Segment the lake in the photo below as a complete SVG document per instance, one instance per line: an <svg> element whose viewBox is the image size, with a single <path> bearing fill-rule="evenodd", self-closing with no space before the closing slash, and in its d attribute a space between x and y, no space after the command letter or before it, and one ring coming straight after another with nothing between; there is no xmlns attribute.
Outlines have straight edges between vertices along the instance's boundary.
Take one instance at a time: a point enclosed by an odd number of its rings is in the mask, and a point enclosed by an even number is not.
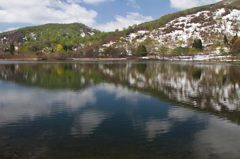
<svg viewBox="0 0 240 159"><path fill-rule="evenodd" d="M75 61L53 62L22 62L0 61L0 159L101 159L236 159L240 159L240 65L221 63L147 62L125 61Z"/></svg>

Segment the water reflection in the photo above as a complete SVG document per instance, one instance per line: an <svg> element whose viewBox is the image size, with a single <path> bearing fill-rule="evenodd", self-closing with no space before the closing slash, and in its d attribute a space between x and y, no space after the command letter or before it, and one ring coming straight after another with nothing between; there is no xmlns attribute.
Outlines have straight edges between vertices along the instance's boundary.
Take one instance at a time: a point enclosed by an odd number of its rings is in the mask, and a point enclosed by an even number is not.
<svg viewBox="0 0 240 159"><path fill-rule="evenodd" d="M8 64L0 65L0 158L11 158L16 155L20 158L137 158L193 158L231 158L236 159L240 157L239 146L240 129L239 98L240 93L239 84L239 66L224 64L197 64L143 63L128 62L124 63L99 62L87 63L66 62L68 63L54 63Z"/></svg>
<svg viewBox="0 0 240 159"><path fill-rule="evenodd" d="M84 112L77 117L76 118L74 122L73 127L71 129L71 134L74 135L79 135L79 134L83 135L87 135L92 134L97 127L103 122L103 120L107 118L108 116L102 112L97 111L93 110L88 111Z"/></svg>
<svg viewBox="0 0 240 159"><path fill-rule="evenodd" d="M169 101L176 103L183 103L195 108L211 112L218 115L223 115L218 112L224 113L226 117L229 112L237 113L234 119L228 116L228 118L236 122L240 123L239 113L240 103L240 77L239 66L227 64L184 64L154 63L135 63L131 62L125 63L113 63L109 62L103 63L61 63L39 64L18 64L0 65L1 78L4 80L12 80L17 83L49 89L68 89L77 91L101 83L109 83L122 86L125 88L140 91L157 97L162 100ZM122 92L123 93L127 91L122 90L118 92L120 97ZM135 98L129 95L129 100L135 100Z"/></svg>
<svg viewBox="0 0 240 159"><path fill-rule="evenodd" d="M1 107L0 116L0 126L4 125L9 123L16 122L24 118L27 118L33 120L37 117L44 115L45 116L49 116L57 112L66 111L75 111L87 105L96 103L96 98L93 93L93 89L90 88L86 90L77 92L67 91L68 90L62 91L49 91L42 89L26 88L12 83L0 82L0 103Z"/></svg>
<svg viewBox="0 0 240 159"><path fill-rule="evenodd" d="M195 150L196 156L199 156L199 158L217 158L217 156L222 156L218 158L227 159L225 158L232 159L236 159L240 157L239 148L240 142L237 138L239 137L240 127L227 121L220 120L214 117L213 117L209 119L206 129L203 130L197 133L196 132L194 143L193 141L193 146Z"/></svg>
<svg viewBox="0 0 240 159"><path fill-rule="evenodd" d="M152 119L150 120L145 123L146 127L147 137L149 140L150 141L151 141L156 137L169 132L172 126L172 124L171 123L167 121L163 121L155 119Z"/></svg>
<svg viewBox="0 0 240 159"><path fill-rule="evenodd" d="M184 122L187 121L187 120L195 115L193 111L189 110L182 109L176 108L172 109L170 109L168 113L168 117L172 119L174 119L174 121Z"/></svg>

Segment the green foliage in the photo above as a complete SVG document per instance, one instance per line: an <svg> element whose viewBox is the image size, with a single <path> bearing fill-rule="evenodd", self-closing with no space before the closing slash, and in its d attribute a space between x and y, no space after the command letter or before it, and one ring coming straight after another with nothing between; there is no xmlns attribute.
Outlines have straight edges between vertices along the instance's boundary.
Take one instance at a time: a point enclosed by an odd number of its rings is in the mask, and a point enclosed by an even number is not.
<svg viewBox="0 0 240 159"><path fill-rule="evenodd" d="M135 53L135 55L140 56L147 56L147 50L145 46L146 45L140 45L137 49Z"/></svg>
<svg viewBox="0 0 240 159"><path fill-rule="evenodd" d="M127 35L127 29L124 28L123 31L123 35L126 39Z"/></svg>
<svg viewBox="0 0 240 159"><path fill-rule="evenodd" d="M190 48L189 51L188 55L193 56L199 51L195 48Z"/></svg>
<svg viewBox="0 0 240 159"><path fill-rule="evenodd" d="M116 48L111 46L107 48L106 48L104 52L104 54L108 57L109 56L110 57L114 57L112 58L117 57L122 57L126 56L126 50L123 48Z"/></svg>
<svg viewBox="0 0 240 159"><path fill-rule="evenodd" d="M194 40L193 47L194 48L196 48L198 50L202 50L203 49L202 40L200 39L196 39L198 40Z"/></svg>
<svg viewBox="0 0 240 159"><path fill-rule="evenodd" d="M149 31L152 32L154 28L152 27L154 26L150 26Z"/></svg>
<svg viewBox="0 0 240 159"><path fill-rule="evenodd" d="M225 33L224 38L224 44L228 44L228 39Z"/></svg>
<svg viewBox="0 0 240 159"><path fill-rule="evenodd" d="M98 56L100 57L104 57L106 55L103 53L99 53Z"/></svg>
<svg viewBox="0 0 240 159"><path fill-rule="evenodd" d="M185 47L178 47L172 50L172 54L176 56L185 55L187 55L189 51L189 48Z"/></svg>
<svg viewBox="0 0 240 159"><path fill-rule="evenodd" d="M10 44L10 49L9 50L11 54L13 54L15 50L14 43L12 41Z"/></svg>
<svg viewBox="0 0 240 159"><path fill-rule="evenodd" d="M177 12L172 14L168 14L161 17L159 19L148 22L143 23L139 25L138 24L137 30L146 29L151 31L152 29L156 29L160 27L162 27L169 22L174 19L178 18L182 16L187 16L185 15L196 13L200 11L202 11L208 9L210 9L208 8L212 6L210 5L205 5L207 6L202 6L190 9L188 9L184 11Z"/></svg>
<svg viewBox="0 0 240 159"><path fill-rule="evenodd" d="M23 50L26 51L30 51L30 42L25 42L27 43L23 43Z"/></svg>
<svg viewBox="0 0 240 159"><path fill-rule="evenodd" d="M122 52L123 56L126 56L127 54L127 53L126 49L123 49Z"/></svg>
<svg viewBox="0 0 240 159"><path fill-rule="evenodd" d="M63 45L63 49L66 51L72 51L73 46L71 45L73 44L68 43L70 44L65 44Z"/></svg>
<svg viewBox="0 0 240 159"><path fill-rule="evenodd" d="M183 12L184 15L188 15L190 11L190 9L188 9L184 11Z"/></svg>
<svg viewBox="0 0 240 159"><path fill-rule="evenodd" d="M104 52L106 54L108 54L112 56L115 52L117 50L115 48L110 46L111 47L106 48Z"/></svg>
<svg viewBox="0 0 240 159"><path fill-rule="evenodd" d="M64 50L63 46L62 45L58 45L57 48L58 53L59 52L63 52Z"/></svg>
<svg viewBox="0 0 240 159"><path fill-rule="evenodd" d="M219 42L214 42L213 45L215 49L217 47L221 45L220 44Z"/></svg>
<svg viewBox="0 0 240 159"><path fill-rule="evenodd" d="M48 24L39 26L22 28L15 31L19 35L21 35L21 39L23 38L27 40L22 44L24 53L25 52L37 52L43 50L55 51L58 45L61 45L65 51L72 51L74 47L75 48L79 47L81 45L87 46L91 43L92 44L97 43L102 40L111 35L113 34L111 33L101 33L100 31L92 29L82 24L76 23L72 23L74 24ZM83 32L86 36L82 37ZM90 35L90 33L95 33L94 35ZM22 42L20 41L16 41L16 39L15 38L15 42Z"/></svg>
<svg viewBox="0 0 240 159"><path fill-rule="evenodd" d="M198 39L197 42L197 49L202 50L203 50L202 40L200 39Z"/></svg>
<svg viewBox="0 0 240 159"><path fill-rule="evenodd" d="M238 0L236 0L232 2L227 4L227 6L236 8L240 9L240 1Z"/></svg>
<svg viewBox="0 0 240 159"><path fill-rule="evenodd" d="M85 53L88 52L84 49L88 48L94 51L87 55L95 53L94 57L98 55L99 51L96 51L95 47L101 48L102 45L111 42L109 41L118 42L115 46L123 46L126 41L126 37L131 33L136 33L140 30L146 30L153 31L153 30L164 26L172 20L177 18L202 11L211 8L212 10L224 4L220 3L216 4L193 8L160 17L159 19L137 25L130 26L126 29L125 27L122 32L117 29L113 32L107 32L107 33L92 29L82 24L75 23L71 24L49 24L33 27L28 27L20 29L6 33L0 35L15 33L13 32L18 32L22 35L20 39L26 37L27 41L22 44L24 51L34 52L38 52L42 50L49 50L45 52L53 52L57 50L57 46L61 45L65 51L69 53L76 49ZM178 55L188 54L189 49L183 51L181 47L173 49L173 54ZM203 50L202 41L199 39L194 41L193 47L199 50ZM142 44L147 46L149 49L152 44L151 38L147 38ZM169 50L163 50L167 48L162 48L162 50L158 48L159 53L164 57ZM223 39L225 44L229 43L226 34ZM134 50L136 46L133 46L130 50L133 52L138 53ZM233 45L237 38L235 36L231 43ZM183 41L179 41L178 44L180 46L183 44ZM231 8L236 2L236 1L231 3ZM90 35L89 33L93 32L96 34ZM138 34L139 38L144 35ZM86 36L81 36L83 32ZM115 49L115 51L120 51L119 49ZM240 6L238 1L237 5ZM108 53L111 55L114 53ZM147 56L145 55L139 55L142 56ZM124 36L125 38L120 38Z"/></svg>
<svg viewBox="0 0 240 159"><path fill-rule="evenodd" d="M226 55L229 54L225 51L224 47L221 47L220 50L220 54L222 55Z"/></svg>
<svg viewBox="0 0 240 159"><path fill-rule="evenodd" d="M167 52L168 54L169 48L164 45L161 45L158 49L161 56L164 56L162 57L166 56Z"/></svg>
<svg viewBox="0 0 240 159"><path fill-rule="evenodd" d="M238 41L238 35L236 34L232 39L230 43L231 43L231 49L236 41L237 39Z"/></svg>

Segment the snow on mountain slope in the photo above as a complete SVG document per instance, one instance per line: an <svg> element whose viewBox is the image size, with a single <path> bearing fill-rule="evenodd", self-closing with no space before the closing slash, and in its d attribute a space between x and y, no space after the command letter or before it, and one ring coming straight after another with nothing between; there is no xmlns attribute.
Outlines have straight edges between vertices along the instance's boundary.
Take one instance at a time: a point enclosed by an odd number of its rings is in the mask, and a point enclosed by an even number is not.
<svg viewBox="0 0 240 159"><path fill-rule="evenodd" d="M198 38L202 39L203 43L206 44L213 41L218 41L223 39L223 34L227 34L228 37L233 36L237 33L234 29L235 22L240 20L240 11L238 10L229 10L230 14L224 15L226 12L224 8L221 9L219 9L214 12L207 11L202 11L195 14L192 14L185 17L180 17L172 21L165 25L165 27L159 29L152 32L154 38L155 37L161 43L166 43L170 40L171 41L175 41L175 43L181 40L184 43L181 45L186 46L191 45L192 39L194 39Z"/></svg>
<svg viewBox="0 0 240 159"><path fill-rule="evenodd" d="M228 7L216 8L218 7L213 8L209 7L210 8L193 14L189 14L185 16L181 16L167 23L162 27L157 28L152 31L146 30L142 30L135 32L131 33L126 37L120 37L121 46L125 46L134 45L135 47L141 43L145 42L146 40L154 42L151 47L153 49L157 47L162 44L163 44L171 48L175 48L180 46L183 47L192 47L192 42L193 44L194 39L201 39L205 47L217 42L222 43L225 33L230 41L239 31L240 21L240 10L236 9L232 9ZM116 46L119 42L115 44Z"/></svg>

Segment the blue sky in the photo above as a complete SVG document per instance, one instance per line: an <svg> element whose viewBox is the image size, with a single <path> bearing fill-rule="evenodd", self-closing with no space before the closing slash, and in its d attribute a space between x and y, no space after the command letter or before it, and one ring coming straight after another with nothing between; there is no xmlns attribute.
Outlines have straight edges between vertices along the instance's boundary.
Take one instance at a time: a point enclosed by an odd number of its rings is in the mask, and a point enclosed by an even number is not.
<svg viewBox="0 0 240 159"><path fill-rule="evenodd" d="M28 26L33 26L40 25L48 23L72 23L77 22L82 23L93 28L98 29L102 31L113 31L116 29L122 29L134 24L139 24L148 21L160 18L161 16L181 10L194 7L208 4L213 3L220 1L221 0L0 0L0 32L6 31Z"/></svg>

